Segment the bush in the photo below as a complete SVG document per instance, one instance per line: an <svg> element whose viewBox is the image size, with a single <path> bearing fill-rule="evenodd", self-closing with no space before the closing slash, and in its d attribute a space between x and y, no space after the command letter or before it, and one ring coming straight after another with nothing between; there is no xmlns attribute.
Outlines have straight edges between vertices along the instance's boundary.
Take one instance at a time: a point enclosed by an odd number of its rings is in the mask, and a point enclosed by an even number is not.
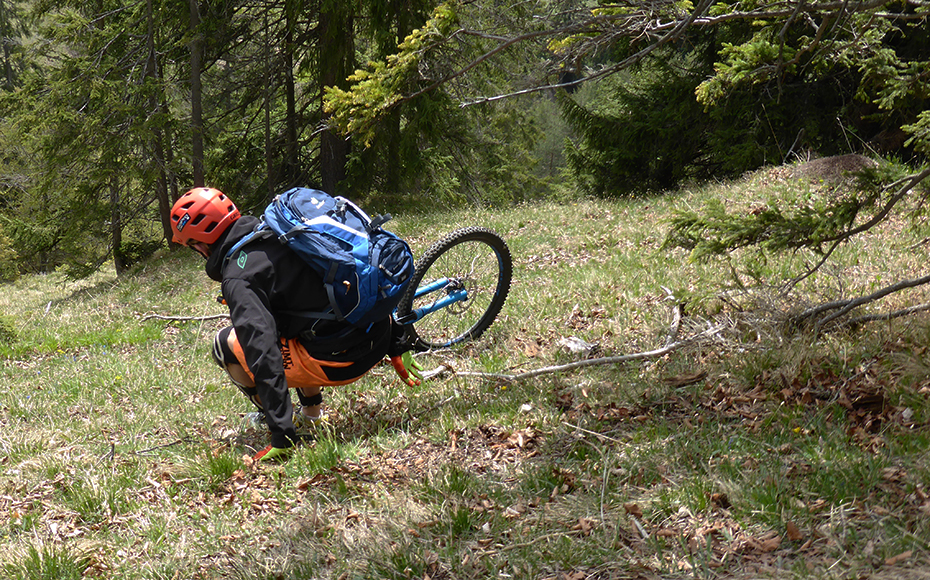
<svg viewBox="0 0 930 580"><path fill-rule="evenodd" d="M0 343L5 344L14 343L17 339L18 333L12 319L6 316L0 316Z"/></svg>

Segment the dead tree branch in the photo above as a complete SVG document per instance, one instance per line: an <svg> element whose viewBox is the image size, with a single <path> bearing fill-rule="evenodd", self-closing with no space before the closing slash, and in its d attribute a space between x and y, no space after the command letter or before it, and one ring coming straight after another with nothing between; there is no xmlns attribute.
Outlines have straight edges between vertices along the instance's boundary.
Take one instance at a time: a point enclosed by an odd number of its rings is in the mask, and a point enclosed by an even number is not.
<svg viewBox="0 0 930 580"><path fill-rule="evenodd" d="M185 316L167 316L155 314L148 314L139 319L142 321L153 319L175 321L203 321L229 318L229 314L222 314L203 316L198 317L194 316L189 317Z"/></svg>
<svg viewBox="0 0 930 580"><path fill-rule="evenodd" d="M880 289L874 293L850 299L835 301L818 305L792 317L791 322L797 324L830 311L837 310L814 323L818 333L825 326L859 306L875 301L902 290L919 286L930 283L930 274L920 278L900 281Z"/></svg>
<svg viewBox="0 0 930 580"><path fill-rule="evenodd" d="M839 245L858 234L869 230L885 220L895 206L915 187L930 175L930 168L919 173L906 176L888 185L888 189L901 185L900 189L894 193L882 207L871 219L856 227L839 233L820 241L825 242L832 242L829 248L818 262L802 274L789 281L785 286L783 292L787 293L799 283L820 269L826 262Z"/></svg>
<svg viewBox="0 0 930 580"><path fill-rule="evenodd" d="M510 383L518 382L543 375L570 371L586 367L619 364L639 360L657 359L686 346L705 338L711 337L725 327L721 325L711 328L694 336L651 351L576 361L571 363L549 366L516 374L490 373L463 371L456 371L450 367L441 366L430 373L430 377L449 372L458 377L471 377L487 379Z"/></svg>
<svg viewBox="0 0 930 580"><path fill-rule="evenodd" d="M910 175L890 185L890 187L903 182L904 184L897 192L893 194L879 212L874 215L871 219L856 227L831 237L826 238L822 241L829 241L844 240L871 229L883 221L890 213L897 203L901 201L910 191L926 178L930 175L930 169L925 169L922 173Z"/></svg>
<svg viewBox="0 0 930 580"><path fill-rule="evenodd" d="M865 323L879 321L887 321L919 312L930 311L930 303L925 303L890 312L878 314L866 315L851 319L843 323L846 326L855 327Z"/></svg>

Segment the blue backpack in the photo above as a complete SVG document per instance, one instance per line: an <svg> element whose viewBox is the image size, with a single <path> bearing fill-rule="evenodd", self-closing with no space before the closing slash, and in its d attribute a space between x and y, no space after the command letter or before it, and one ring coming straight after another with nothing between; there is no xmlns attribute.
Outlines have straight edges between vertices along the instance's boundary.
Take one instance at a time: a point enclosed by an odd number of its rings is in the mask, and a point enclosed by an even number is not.
<svg viewBox="0 0 930 580"><path fill-rule="evenodd" d="M283 244L287 245L315 270L323 280L330 304L329 310L324 312L300 312L304 316L318 319L343 321L362 328L390 316L401 299L414 271L413 256L407 243L381 226L391 218L390 214L372 219L356 205L343 197L334 197L315 189L293 188L277 196L267 207L258 226L234 245L225 257L226 262L249 241L274 235Z"/></svg>

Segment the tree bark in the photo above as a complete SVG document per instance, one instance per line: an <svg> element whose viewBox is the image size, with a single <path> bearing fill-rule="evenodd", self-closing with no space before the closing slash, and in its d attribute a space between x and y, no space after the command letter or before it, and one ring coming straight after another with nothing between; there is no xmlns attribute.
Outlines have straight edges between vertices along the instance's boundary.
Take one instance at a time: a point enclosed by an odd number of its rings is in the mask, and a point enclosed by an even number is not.
<svg viewBox="0 0 930 580"><path fill-rule="evenodd" d="M267 190L267 202L271 202L275 194L274 163L274 158L272 146L271 125L271 113L273 93L273 82L269 75L265 75L263 91L264 104L264 128L265 178ZM265 70L271 71L271 50L272 42L269 37L268 28L269 30L267 11L264 15L263 55Z"/></svg>
<svg viewBox="0 0 930 580"><path fill-rule="evenodd" d="M12 41L11 36L12 36L9 11L5 1L0 0L0 39L3 45L4 71L5 80L4 87L7 90L13 90L13 70L12 66L10 44Z"/></svg>
<svg viewBox="0 0 930 580"><path fill-rule="evenodd" d="M109 196L111 215L110 220L111 242L115 271L118 276L122 274L126 271L127 267L122 247L122 230L120 204L120 190L118 181L115 177L110 179L109 186Z"/></svg>
<svg viewBox="0 0 930 580"><path fill-rule="evenodd" d="M284 75L286 107L285 140L285 181L287 186L296 186L300 176L299 159L299 149L297 135L299 121L296 109L296 92L294 74L294 52L296 48L294 41L294 29L296 25L296 9L294 0L287 0L285 5L286 19L285 24Z"/></svg>
<svg viewBox="0 0 930 580"><path fill-rule="evenodd" d="M170 216L171 205L168 194L168 188L164 150L164 138L163 131L157 127L153 131L156 170L158 174L155 186L159 209L159 216L165 238L171 245L172 235ZM156 53L155 52L155 33L152 0L147 0L147 49L148 53L146 63L145 78L154 85L158 82ZM149 101L149 108L151 113L157 112L160 108L158 93L152 92Z"/></svg>
<svg viewBox="0 0 930 580"><path fill-rule="evenodd" d="M348 88L347 74L353 69L354 41L352 15L333 11L319 14L319 42L321 58L319 67L320 103L320 111L324 110L322 100L325 93L325 87L334 86ZM347 139L329 129L325 129L320 136L320 173L322 190L329 192L337 192L338 185L346 176L346 165L351 146ZM324 127L328 116L323 112Z"/></svg>
<svg viewBox="0 0 930 580"><path fill-rule="evenodd" d="M201 21L198 0L190 0L191 54L191 126L192 148L192 169L193 187L204 187L204 154L203 131L202 95L201 71L203 58L203 40L201 35L200 26Z"/></svg>

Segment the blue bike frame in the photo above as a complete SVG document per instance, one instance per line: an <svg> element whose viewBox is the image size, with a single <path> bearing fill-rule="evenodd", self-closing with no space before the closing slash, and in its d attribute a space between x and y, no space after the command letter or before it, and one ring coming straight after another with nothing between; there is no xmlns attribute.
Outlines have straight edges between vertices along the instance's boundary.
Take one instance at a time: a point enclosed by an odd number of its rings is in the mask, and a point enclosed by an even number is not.
<svg viewBox="0 0 930 580"><path fill-rule="evenodd" d="M446 295L434 301L430 304L416 309L412 311L401 319L397 320L403 324L411 324L421 320L424 316L458 302L460 302L468 299L468 294L466 288L459 286L447 291ZM446 278L440 278L427 285L418 288L415 292L414 297L418 298L424 295L447 288L453 282Z"/></svg>

